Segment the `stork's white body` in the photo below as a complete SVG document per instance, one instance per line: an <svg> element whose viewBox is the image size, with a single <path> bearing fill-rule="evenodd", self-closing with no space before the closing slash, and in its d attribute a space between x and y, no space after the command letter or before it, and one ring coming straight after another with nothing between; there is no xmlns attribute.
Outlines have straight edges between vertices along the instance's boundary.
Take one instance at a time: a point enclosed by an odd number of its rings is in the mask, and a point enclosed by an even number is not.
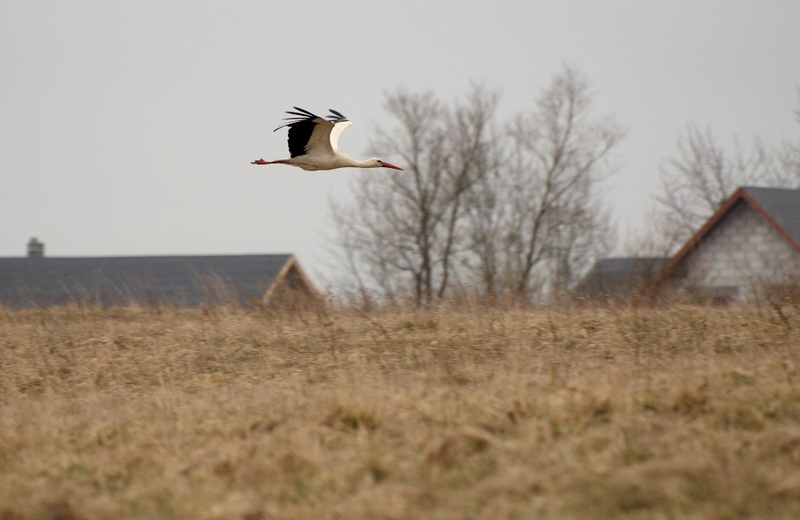
<svg viewBox="0 0 800 520"><path fill-rule="evenodd" d="M326 120L303 109L294 107L297 112L287 112L292 117L286 118L289 122L280 126L274 130L289 126L288 142L291 158L273 161L267 161L260 159L251 163L260 165L275 164L284 164L298 167L307 171L328 170L350 167L363 168L373 168L384 167L399 170L403 169L376 158L359 161L338 150L338 140L343 131L353 123L340 113L331 109L332 115Z"/></svg>
<svg viewBox="0 0 800 520"><path fill-rule="evenodd" d="M358 161L353 159L346 154L337 150L332 154L307 154L283 161L274 161L271 163L286 164L296 166L307 171L328 170L350 167L360 167L364 168L375 167L380 167L384 165L371 164L371 161Z"/></svg>

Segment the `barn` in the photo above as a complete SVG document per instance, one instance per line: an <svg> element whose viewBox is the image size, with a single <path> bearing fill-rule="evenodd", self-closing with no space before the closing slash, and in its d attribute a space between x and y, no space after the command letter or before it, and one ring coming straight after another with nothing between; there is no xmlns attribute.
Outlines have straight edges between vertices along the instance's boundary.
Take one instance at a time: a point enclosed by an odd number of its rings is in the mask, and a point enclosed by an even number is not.
<svg viewBox="0 0 800 520"><path fill-rule="evenodd" d="M796 287L800 277L800 190L756 187L741 187L734 192L706 222L662 268L655 278L677 296L721 303L732 301L751 301L767 291L784 290L789 287Z"/></svg>
<svg viewBox="0 0 800 520"><path fill-rule="evenodd" d="M91 257L45 257L43 244L33 238L28 245L28 256L0 258L0 306L15 309L71 305L163 305L181 307L215 306L223 304L252 305L274 305L281 302L317 300L317 292L292 254L233 255Z"/></svg>

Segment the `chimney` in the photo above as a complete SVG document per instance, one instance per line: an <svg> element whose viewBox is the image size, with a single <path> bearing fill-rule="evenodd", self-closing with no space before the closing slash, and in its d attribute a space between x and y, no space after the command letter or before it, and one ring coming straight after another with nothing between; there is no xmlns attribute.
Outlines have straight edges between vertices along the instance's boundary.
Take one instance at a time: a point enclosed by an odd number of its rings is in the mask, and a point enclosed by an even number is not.
<svg viewBox="0 0 800 520"><path fill-rule="evenodd" d="M34 237L29 240L27 247L27 254L28 258L39 258L44 257L44 243L40 242Z"/></svg>

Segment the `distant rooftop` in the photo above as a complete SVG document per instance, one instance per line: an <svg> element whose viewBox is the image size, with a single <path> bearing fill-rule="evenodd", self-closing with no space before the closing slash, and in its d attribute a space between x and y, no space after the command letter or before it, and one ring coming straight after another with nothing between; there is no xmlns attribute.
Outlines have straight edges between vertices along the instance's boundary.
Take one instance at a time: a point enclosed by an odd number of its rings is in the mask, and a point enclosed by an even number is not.
<svg viewBox="0 0 800 520"><path fill-rule="evenodd" d="M89 257L36 257L0 258L0 305L12 308L37 307L71 304L94 304L109 305L129 303L148 304L160 303L177 306L214 305L233 301L245 305L262 299L279 276L292 275L295 279L289 280L288 284L303 285L306 281L293 256L288 254L263 255Z"/></svg>
<svg viewBox="0 0 800 520"><path fill-rule="evenodd" d="M583 296L594 298L613 296L625 296L640 288L659 271L668 259L663 257L618 257L601 259L597 261L589 272L579 284L576 289L576 293Z"/></svg>

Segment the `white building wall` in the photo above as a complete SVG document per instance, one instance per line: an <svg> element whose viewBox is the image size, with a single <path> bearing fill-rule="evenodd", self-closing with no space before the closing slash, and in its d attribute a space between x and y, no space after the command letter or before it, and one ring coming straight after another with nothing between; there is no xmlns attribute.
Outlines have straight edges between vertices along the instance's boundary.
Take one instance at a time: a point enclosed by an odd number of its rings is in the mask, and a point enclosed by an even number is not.
<svg viewBox="0 0 800 520"><path fill-rule="evenodd" d="M766 220L745 202L739 202L706 238L701 242L700 247L684 260L686 277L678 283L685 289L694 288L708 294L730 294L745 300L755 296L755 291L765 286L785 283L800 278L800 254L768 224Z"/></svg>

